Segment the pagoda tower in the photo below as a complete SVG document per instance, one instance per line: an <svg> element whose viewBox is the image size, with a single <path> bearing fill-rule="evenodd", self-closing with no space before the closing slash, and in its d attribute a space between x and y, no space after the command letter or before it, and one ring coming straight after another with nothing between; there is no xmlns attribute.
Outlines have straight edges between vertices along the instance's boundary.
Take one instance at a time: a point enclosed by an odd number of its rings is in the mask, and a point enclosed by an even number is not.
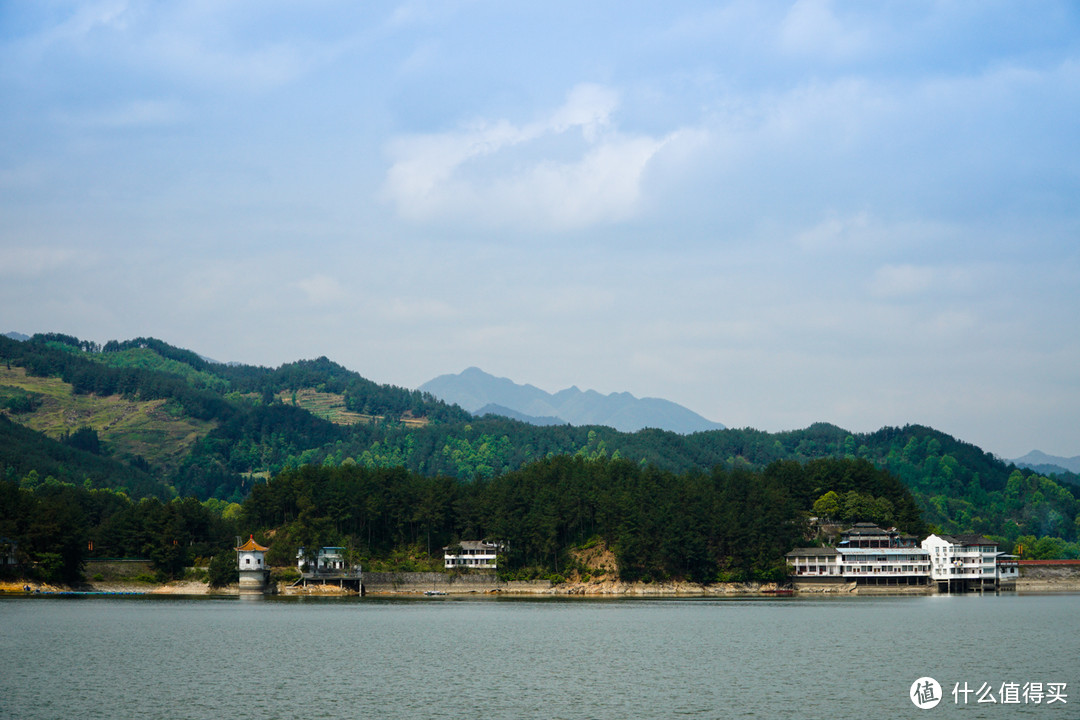
<svg viewBox="0 0 1080 720"><path fill-rule="evenodd" d="M268 548L255 542L252 534L247 542L236 548L238 561L239 581L239 589L241 593L265 593L269 578L269 571L265 563L265 554Z"/></svg>

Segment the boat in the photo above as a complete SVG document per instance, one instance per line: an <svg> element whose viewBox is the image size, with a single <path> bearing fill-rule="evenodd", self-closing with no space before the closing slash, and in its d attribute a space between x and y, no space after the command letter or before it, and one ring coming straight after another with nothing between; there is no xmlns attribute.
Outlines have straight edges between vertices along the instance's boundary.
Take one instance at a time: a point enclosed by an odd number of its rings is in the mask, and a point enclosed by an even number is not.
<svg viewBox="0 0 1080 720"><path fill-rule="evenodd" d="M430 590L424 591L424 596L444 596L448 594L444 591L436 590Z"/></svg>

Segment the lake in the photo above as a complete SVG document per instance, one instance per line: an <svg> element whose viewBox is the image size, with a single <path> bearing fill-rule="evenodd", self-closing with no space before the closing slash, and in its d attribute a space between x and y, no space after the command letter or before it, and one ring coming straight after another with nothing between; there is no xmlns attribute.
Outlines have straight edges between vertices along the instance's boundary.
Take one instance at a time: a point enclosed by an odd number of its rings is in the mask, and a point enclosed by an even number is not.
<svg viewBox="0 0 1080 720"><path fill-rule="evenodd" d="M24 720L115 718L830 718L1080 718L1080 595L1009 595L822 598L644 599L460 597L433 598L161 597L150 596L0 597L0 717ZM942 699L936 708L921 711L908 696L913 682L926 675L940 682ZM978 693L952 695L962 685L999 701L977 703ZM1025 684L1028 695L1008 704Z"/></svg>

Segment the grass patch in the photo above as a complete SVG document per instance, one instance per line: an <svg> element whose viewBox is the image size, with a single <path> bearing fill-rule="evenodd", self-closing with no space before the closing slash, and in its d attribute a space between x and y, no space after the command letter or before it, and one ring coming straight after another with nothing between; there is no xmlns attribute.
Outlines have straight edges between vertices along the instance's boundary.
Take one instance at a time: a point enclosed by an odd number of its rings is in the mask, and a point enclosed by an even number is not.
<svg viewBox="0 0 1080 720"><path fill-rule="evenodd" d="M339 425L368 424L384 420L384 416L358 413L347 410L343 394L324 392L309 388L295 391L280 391L276 397L284 404L291 404L304 409L317 416ZM415 418L407 413L401 419L402 423L410 427L425 427L428 423L427 418Z"/></svg>
<svg viewBox="0 0 1080 720"><path fill-rule="evenodd" d="M114 352L83 354L89 359L111 367L124 368L135 368L162 372L183 377L188 384L197 388L223 392L230 388L227 380L202 371L198 371L189 365L163 356L148 348L133 348Z"/></svg>
<svg viewBox="0 0 1080 720"><path fill-rule="evenodd" d="M85 426L95 429L106 448L121 456L141 456L153 465L166 470L176 469L188 453L192 445L216 427L216 423L183 416L172 416L165 407L167 400L137 401L118 396L73 395L70 385L59 379L28 376L23 368L0 366L0 387L11 393L20 391L33 394L40 403L33 412L13 414L7 413L12 420L55 439Z"/></svg>

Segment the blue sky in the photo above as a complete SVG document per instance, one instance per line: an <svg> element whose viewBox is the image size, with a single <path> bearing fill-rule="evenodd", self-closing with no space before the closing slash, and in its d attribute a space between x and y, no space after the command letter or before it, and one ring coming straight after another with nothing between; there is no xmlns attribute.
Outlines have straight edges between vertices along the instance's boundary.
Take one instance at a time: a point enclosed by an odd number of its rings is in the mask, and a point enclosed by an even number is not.
<svg viewBox="0 0 1080 720"><path fill-rule="evenodd" d="M859 432L908 423L928 424L1008 458L1036 448L1058 455L1080 455L1080 14L1074 3L924 2L667 3L341 2L40 2L0 3L0 331L59 331L98 341L151 335L221 360L271 365L323 354L374 380L410 387L471 365L552 391L571 386L668 398L726 425L777 431L825 420Z"/></svg>

